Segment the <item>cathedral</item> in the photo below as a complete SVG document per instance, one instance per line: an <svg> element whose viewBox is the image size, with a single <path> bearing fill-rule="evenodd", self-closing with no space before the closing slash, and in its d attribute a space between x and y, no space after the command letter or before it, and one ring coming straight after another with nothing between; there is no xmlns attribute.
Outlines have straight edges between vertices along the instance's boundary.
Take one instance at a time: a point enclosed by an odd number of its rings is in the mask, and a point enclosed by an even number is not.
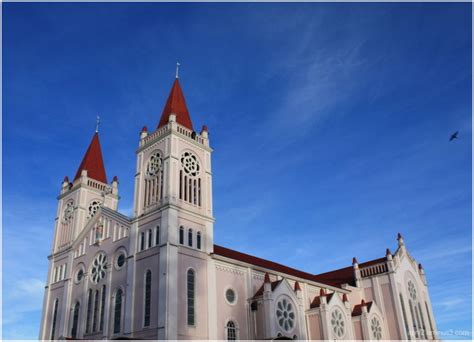
<svg viewBox="0 0 474 342"><path fill-rule="evenodd" d="M212 150L207 126L196 132L177 75L159 121L153 131L144 126L140 133L136 155L133 214L129 217L117 211L119 198L119 180L115 176L109 183L103 161L98 130L94 134L74 177L65 177L61 185L55 218L54 235L44 296L39 338L44 340L69 339L207 339L232 340L263 339L340 340L437 340L437 330L424 269L410 254L402 236L398 233L396 249L383 251L378 259L359 262L355 257L347 267L320 274L310 273L214 244L212 184Z"/></svg>

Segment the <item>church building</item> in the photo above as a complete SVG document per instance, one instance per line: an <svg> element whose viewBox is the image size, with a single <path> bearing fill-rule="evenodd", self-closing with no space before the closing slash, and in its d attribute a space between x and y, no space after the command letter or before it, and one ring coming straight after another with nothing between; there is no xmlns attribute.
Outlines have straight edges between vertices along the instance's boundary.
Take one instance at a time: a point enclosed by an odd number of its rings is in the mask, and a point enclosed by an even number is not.
<svg viewBox="0 0 474 342"><path fill-rule="evenodd" d="M94 135L74 177L65 177L60 188L40 326L39 339L210 339L231 340L264 339L338 340L437 339L437 329L423 267L410 254L400 233L395 251L381 249L381 258L359 262L355 257L347 267L321 274L310 273L214 244L212 182L212 150L207 126L202 126L198 133L191 119L179 81L176 76L157 127L149 131L146 126L141 130L137 147L133 213L130 217L118 212L119 180L115 176L110 183L103 162L98 130Z"/></svg>

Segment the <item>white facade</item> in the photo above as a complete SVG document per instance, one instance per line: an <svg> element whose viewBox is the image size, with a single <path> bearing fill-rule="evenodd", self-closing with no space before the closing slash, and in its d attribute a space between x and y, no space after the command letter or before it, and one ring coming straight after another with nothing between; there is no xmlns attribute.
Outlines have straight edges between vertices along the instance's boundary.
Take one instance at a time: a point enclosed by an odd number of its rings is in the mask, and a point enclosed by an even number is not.
<svg viewBox="0 0 474 342"><path fill-rule="evenodd" d="M174 86L168 102L179 101L166 107L163 113L167 121L151 134L142 130L137 151L133 217L128 217L118 212L118 179L114 180L110 185L89 177L86 169L71 184L66 178L59 194L52 254L49 258L49 269L43 307L40 339L76 338L81 339L129 338L136 339L267 339L279 338L318 339L436 339L436 327L424 271L408 253L402 237L398 237L398 249L392 254L389 250L383 258L360 264L355 261L350 267L319 275L314 275L214 245L213 233L211 148L206 127L198 134L182 124L184 99L180 100ZM165 112L174 105L178 112Z"/></svg>

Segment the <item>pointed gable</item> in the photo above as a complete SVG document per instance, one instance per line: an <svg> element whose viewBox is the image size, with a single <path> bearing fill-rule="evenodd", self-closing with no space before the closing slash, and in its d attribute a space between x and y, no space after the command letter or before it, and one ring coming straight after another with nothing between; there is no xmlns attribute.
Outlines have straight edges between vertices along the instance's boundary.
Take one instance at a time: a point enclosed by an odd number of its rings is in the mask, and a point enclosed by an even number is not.
<svg viewBox="0 0 474 342"><path fill-rule="evenodd" d="M98 133L96 132L93 137L91 142L76 173L74 180L76 180L80 177L83 170L87 170L87 175L88 177L104 183L107 183L106 173L103 161L99 137Z"/></svg>
<svg viewBox="0 0 474 342"><path fill-rule="evenodd" d="M168 123L170 114L175 114L177 123L193 131L193 126L191 120L186 104L185 100L178 78L176 78L171 89L170 93L164 108L157 128L160 128Z"/></svg>

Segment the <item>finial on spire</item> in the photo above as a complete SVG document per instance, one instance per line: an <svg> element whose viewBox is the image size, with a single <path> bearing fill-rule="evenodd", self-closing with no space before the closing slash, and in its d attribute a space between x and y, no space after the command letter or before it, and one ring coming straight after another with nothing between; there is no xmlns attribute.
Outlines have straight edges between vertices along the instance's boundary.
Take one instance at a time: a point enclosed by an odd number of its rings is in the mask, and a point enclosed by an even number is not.
<svg viewBox="0 0 474 342"><path fill-rule="evenodd" d="M95 132L98 133L99 131L100 120L100 116L97 116L96 123L96 128Z"/></svg>
<svg viewBox="0 0 474 342"><path fill-rule="evenodd" d="M176 79L180 78L179 77L179 68L180 64L178 61L176 64Z"/></svg>

